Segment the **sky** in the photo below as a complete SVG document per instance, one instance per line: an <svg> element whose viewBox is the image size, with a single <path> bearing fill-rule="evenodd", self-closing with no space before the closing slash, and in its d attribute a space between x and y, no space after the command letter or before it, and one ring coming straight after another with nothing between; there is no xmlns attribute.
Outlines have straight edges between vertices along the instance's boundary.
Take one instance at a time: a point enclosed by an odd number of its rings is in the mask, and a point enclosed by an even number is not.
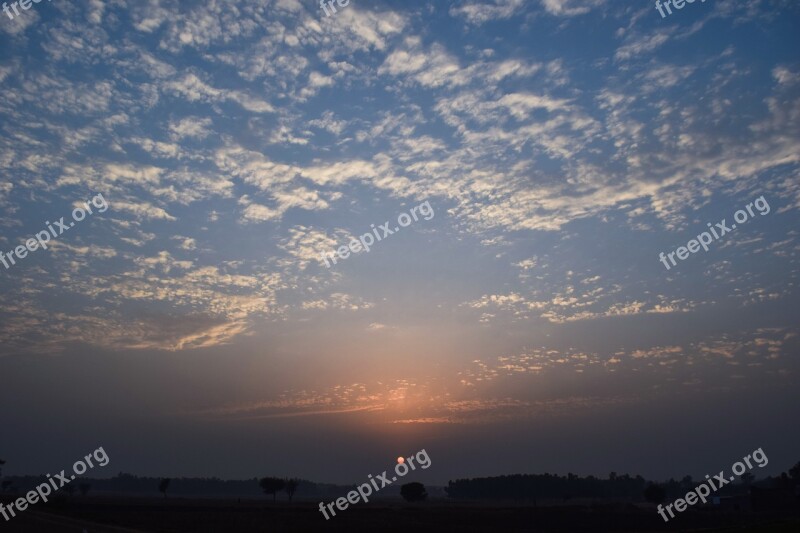
<svg viewBox="0 0 800 533"><path fill-rule="evenodd" d="M102 445L111 463L92 475L215 476L236 479L275 474L345 484L389 468L397 457L426 449L433 465L417 477L424 482L513 473L639 474L655 480L716 472L761 446L771 462L757 476L779 473L800 460L799 322L800 100L800 6L790 0L712 0L690 4L663 17L650 1L588 0L351 1L327 16L316 1L58 0L35 4L12 18L0 13L0 251L9 255L41 231L50 241L0 266L0 452L8 475L60 470ZM706 250L689 242L713 228L721 228Z"/></svg>

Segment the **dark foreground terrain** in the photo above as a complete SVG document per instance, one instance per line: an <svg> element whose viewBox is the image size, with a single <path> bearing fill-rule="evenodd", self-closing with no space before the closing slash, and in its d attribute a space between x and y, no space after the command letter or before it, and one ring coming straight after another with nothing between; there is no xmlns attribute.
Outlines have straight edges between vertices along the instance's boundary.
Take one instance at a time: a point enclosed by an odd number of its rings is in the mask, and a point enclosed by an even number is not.
<svg viewBox="0 0 800 533"><path fill-rule="evenodd" d="M385 503L361 504L345 510L326 522L315 503L278 503L177 499L166 500L146 499L119 500L99 497L75 498L69 502L34 506L7 522L0 521L0 531L12 533L67 532L107 533L160 532L305 532L314 531L449 532L492 532L503 531L562 532L598 531L607 532L708 531L744 531L797 533L800 529L800 517L797 512L750 512L703 509L685 512L668 524L664 523L652 507L625 505L563 505L533 508L529 506L429 502L422 504Z"/></svg>

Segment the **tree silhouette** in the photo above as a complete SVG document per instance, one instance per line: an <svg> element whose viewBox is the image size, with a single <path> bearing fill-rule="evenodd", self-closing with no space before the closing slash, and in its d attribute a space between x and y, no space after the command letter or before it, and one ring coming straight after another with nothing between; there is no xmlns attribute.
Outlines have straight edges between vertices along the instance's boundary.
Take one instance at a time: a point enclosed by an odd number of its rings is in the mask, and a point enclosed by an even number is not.
<svg viewBox="0 0 800 533"><path fill-rule="evenodd" d="M164 494L165 500L167 497L167 491L171 482L171 478L163 478L159 484L159 491Z"/></svg>
<svg viewBox="0 0 800 533"><path fill-rule="evenodd" d="M405 500L409 502L424 501L428 495L423 484L418 482L412 482L401 486L400 494Z"/></svg>
<svg viewBox="0 0 800 533"><path fill-rule="evenodd" d="M11 486L13 483L13 481L9 480L4 480L0 486L1 487L3 491L9 490Z"/></svg>
<svg viewBox="0 0 800 533"><path fill-rule="evenodd" d="M272 494L275 502L277 497L277 492L284 489L285 485L285 481L280 478L264 477L259 481L259 485L263 491L267 494Z"/></svg>
<svg viewBox="0 0 800 533"><path fill-rule="evenodd" d="M299 484L299 480L292 478L285 480L284 486L284 490L288 496L291 503L293 496L296 491Z"/></svg>
<svg viewBox="0 0 800 533"><path fill-rule="evenodd" d="M69 484L64 486L61 490L62 490L67 493L70 497L74 495L75 490L75 486L71 484Z"/></svg>
<svg viewBox="0 0 800 533"><path fill-rule="evenodd" d="M789 474L791 478L796 482L794 483L800 483L800 462L797 462L793 467L789 469Z"/></svg>
<svg viewBox="0 0 800 533"><path fill-rule="evenodd" d="M740 476L740 478L745 487L749 487L753 482L755 480L755 476L751 473L750 472L746 472Z"/></svg>
<svg viewBox="0 0 800 533"><path fill-rule="evenodd" d="M91 488L91 484L87 483L84 482L79 485L79 490L82 496L86 496Z"/></svg>
<svg viewBox="0 0 800 533"><path fill-rule="evenodd" d="M650 483L646 488L643 493L646 501L656 504L662 503L666 497L666 492L664 488L659 485L652 483Z"/></svg>

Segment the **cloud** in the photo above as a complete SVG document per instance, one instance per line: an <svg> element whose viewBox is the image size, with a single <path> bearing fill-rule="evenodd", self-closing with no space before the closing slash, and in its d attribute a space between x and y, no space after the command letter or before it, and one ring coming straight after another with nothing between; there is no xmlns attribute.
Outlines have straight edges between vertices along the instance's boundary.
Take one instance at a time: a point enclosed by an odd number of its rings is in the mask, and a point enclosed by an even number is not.
<svg viewBox="0 0 800 533"><path fill-rule="evenodd" d="M490 2L466 2L459 6L452 6L449 11L451 16L465 18L470 24L479 25L495 20L508 19L521 11L525 4L524 0L494 0Z"/></svg>
<svg viewBox="0 0 800 533"><path fill-rule="evenodd" d="M333 310L356 311L374 308L374 304L365 301L357 297L341 293L331 293L327 298L311 301L302 302L302 308L305 310Z"/></svg>
<svg viewBox="0 0 800 533"><path fill-rule="evenodd" d="M550 14L555 16L572 17L586 14L595 9L606 4L606 0L542 0L542 4L545 10Z"/></svg>
<svg viewBox="0 0 800 533"><path fill-rule="evenodd" d="M406 40L407 50L396 50L388 56L378 71L379 74L388 74L394 76L409 75L411 79L426 87L454 86L466 84L469 80L467 73L462 70L456 58L445 50L441 45L435 44L427 51L422 50L419 40L410 38Z"/></svg>
<svg viewBox="0 0 800 533"><path fill-rule="evenodd" d="M311 264L316 263L323 264L323 255L339 247L340 242L349 241L349 234L341 230L335 231L333 237L321 230L303 226L296 226L289 229L288 236L280 245L281 249L287 252L296 262L299 269L304 270Z"/></svg>
<svg viewBox="0 0 800 533"><path fill-rule="evenodd" d="M150 220L162 220L173 221L178 220L162 208L153 205L148 202L141 202L115 201L113 204L113 209L116 210L129 212L139 219Z"/></svg>
<svg viewBox="0 0 800 533"><path fill-rule="evenodd" d="M209 128L212 124L211 118L190 117L186 117L178 121L174 121L169 124L169 128L173 141L179 141L188 138L204 139L209 136L211 132Z"/></svg>
<svg viewBox="0 0 800 533"><path fill-rule="evenodd" d="M618 61L625 61L633 58L653 51L667 42L670 38L671 30L663 30L652 33L654 34L627 38L626 43L616 50L614 58Z"/></svg>
<svg viewBox="0 0 800 533"><path fill-rule="evenodd" d="M270 113L275 110L269 103L240 91L234 90L217 89L201 80L196 74L188 73L181 78L165 83L164 88L186 98L190 102L202 102L211 103L229 100L235 102L248 111L256 113Z"/></svg>

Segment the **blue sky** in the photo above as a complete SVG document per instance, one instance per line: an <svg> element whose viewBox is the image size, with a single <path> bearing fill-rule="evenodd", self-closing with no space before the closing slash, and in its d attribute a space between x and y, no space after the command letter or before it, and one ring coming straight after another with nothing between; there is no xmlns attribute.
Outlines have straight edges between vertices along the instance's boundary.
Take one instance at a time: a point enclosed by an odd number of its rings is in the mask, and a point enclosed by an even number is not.
<svg viewBox="0 0 800 533"><path fill-rule="evenodd" d="M761 445L777 466L794 463L800 433L785 422L797 419L800 109L799 7L790 1L698 1L662 19L651 2L577 1L352 2L328 18L314 1L284 0L265 2L88 0L36 4L16 18L0 17L0 251L8 252L98 192L110 205L8 269L0 268L0 413L16 439L6 445L7 472L33 472L102 444L120 469L145 474L250 476L253 468L321 480L350 481L404 452L428 448L432 458L431 479L522 471L632 472L665 477L715 468ZM327 269L320 256L427 200L436 214ZM657 259L763 195L770 208L668 271ZM676 449L688 433L696 436L700 450ZM497 450L491 459L476 465L474 457L486 449ZM319 457L320 436L336 462Z"/></svg>

